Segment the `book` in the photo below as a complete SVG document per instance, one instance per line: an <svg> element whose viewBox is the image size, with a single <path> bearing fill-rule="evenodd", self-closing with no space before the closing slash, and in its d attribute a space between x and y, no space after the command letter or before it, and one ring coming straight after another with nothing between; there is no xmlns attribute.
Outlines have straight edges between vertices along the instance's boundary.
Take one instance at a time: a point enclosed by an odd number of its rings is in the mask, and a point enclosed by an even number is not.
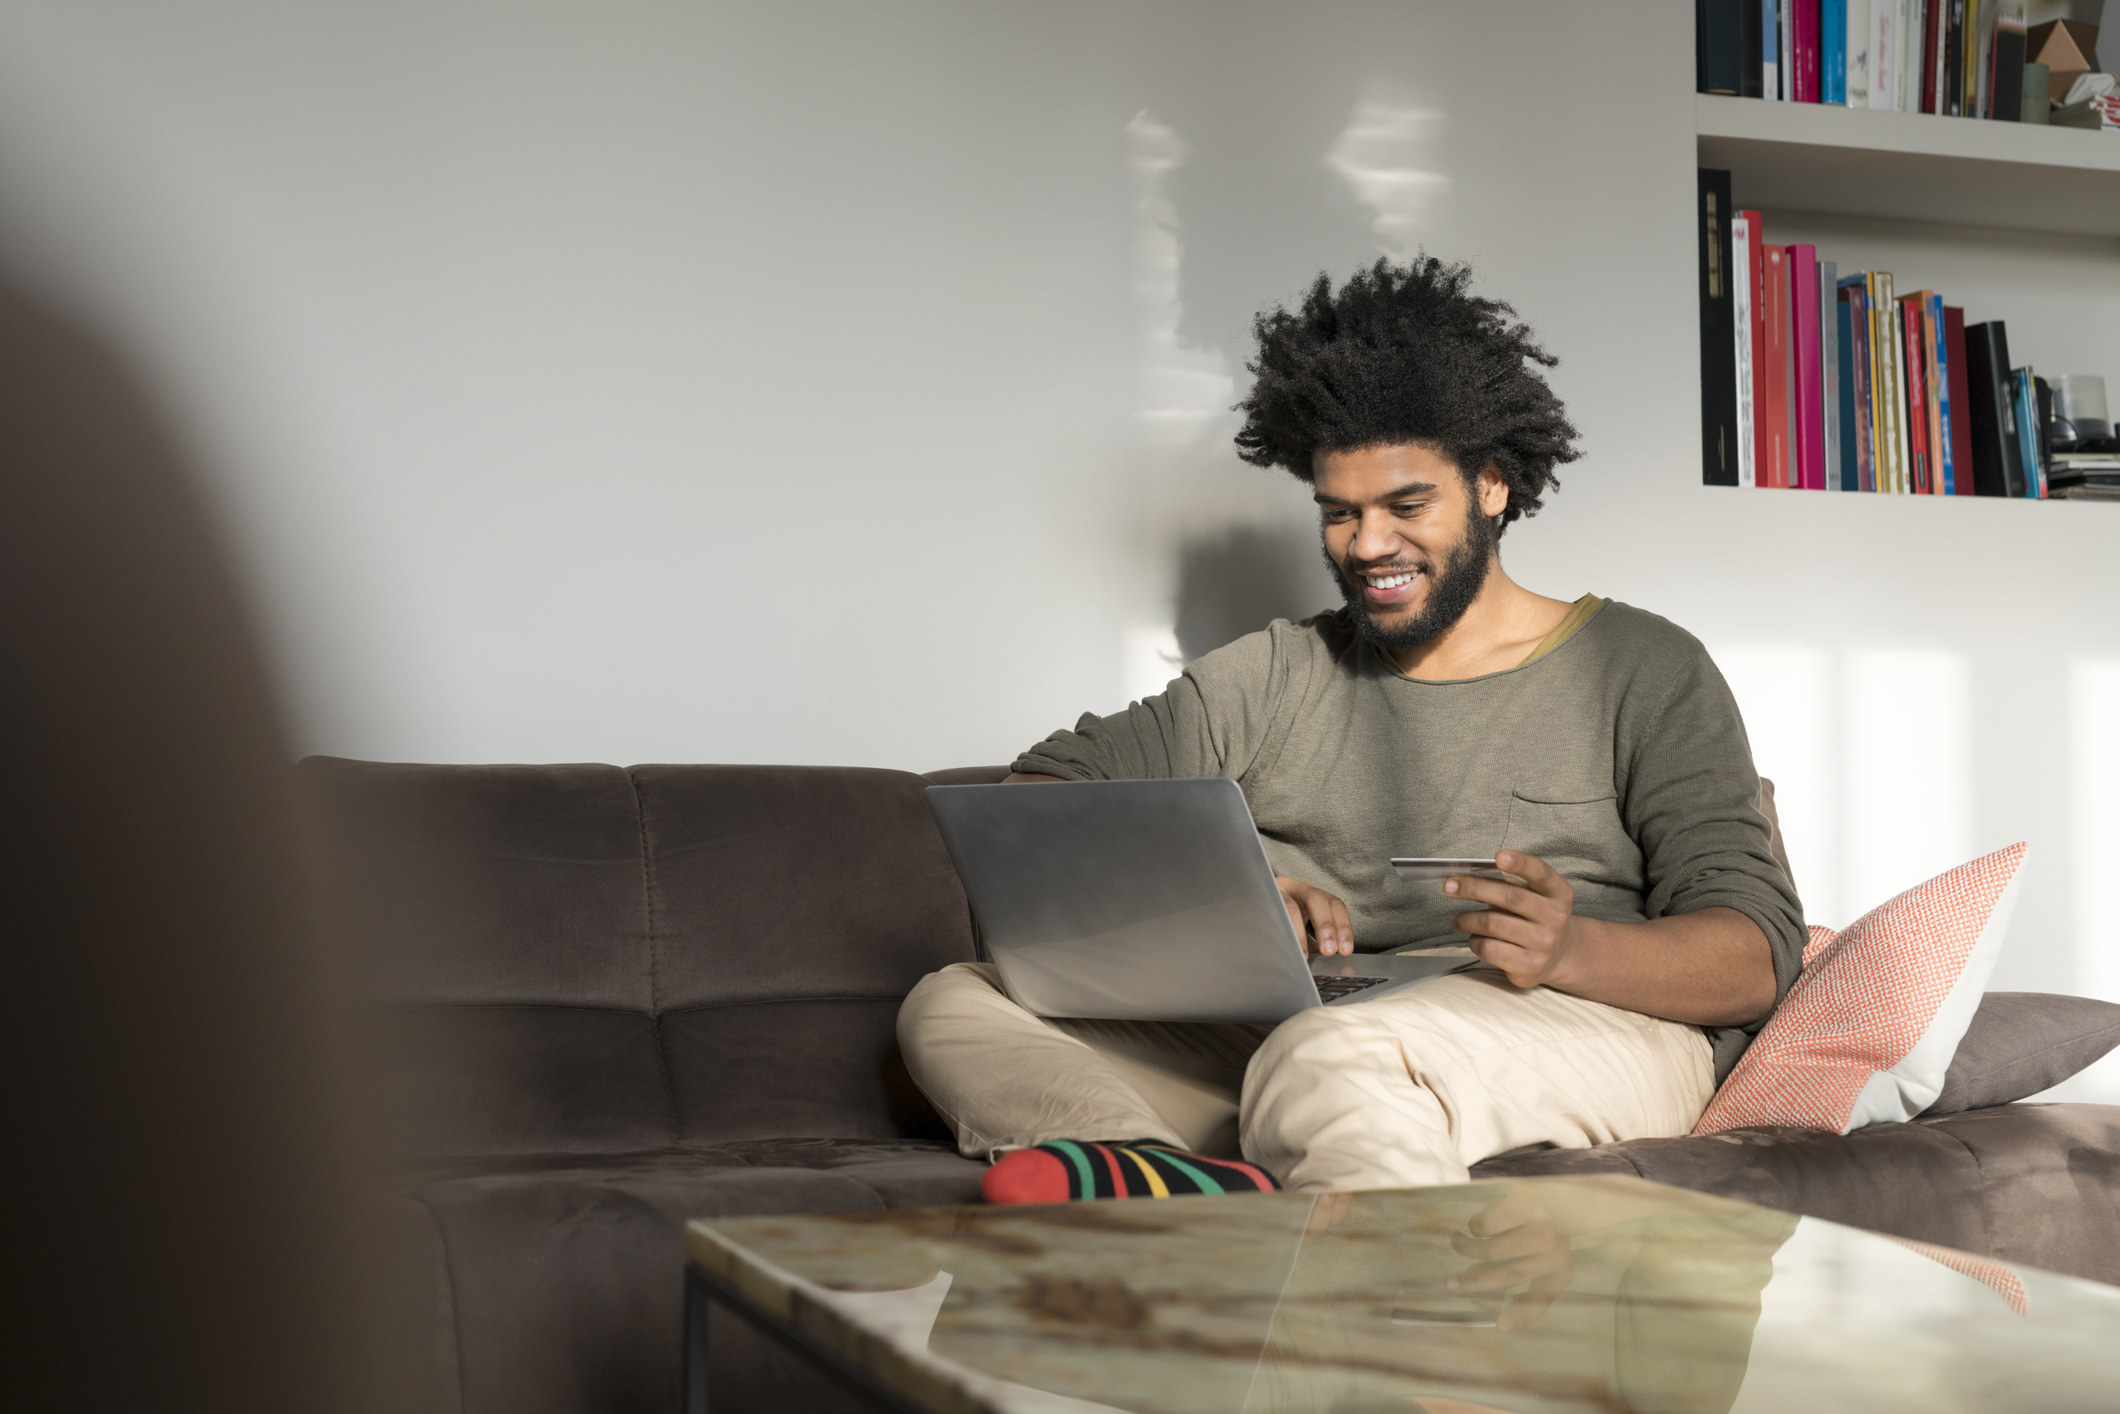
<svg viewBox="0 0 2120 1414"><path fill-rule="evenodd" d="M1925 290L1921 297L1920 321L1926 379L1924 393L1928 417L1927 440L1933 494L1944 495L1952 494L1953 477L1948 436L1947 386L1948 374L1943 362L1941 296Z"/></svg>
<svg viewBox="0 0 2120 1414"><path fill-rule="evenodd" d="M1737 96L1742 92L1743 36L1740 17L1743 8L1751 0L1695 0L1696 92Z"/></svg>
<svg viewBox="0 0 2120 1414"><path fill-rule="evenodd" d="M1901 75L1907 89L1900 101L1900 112L1926 112L1921 103L1921 79L1929 67L1929 52L1926 47L1929 36L1929 9L1936 0L1910 0L1906 9L1906 57Z"/></svg>
<svg viewBox="0 0 2120 1414"><path fill-rule="evenodd" d="M1754 486L1771 485L1767 478L1767 442L1765 434L1766 362L1766 295L1767 273L1763 217L1757 210L1740 211L1747 223L1748 243L1752 385L1751 419L1748 424L1753 444Z"/></svg>
<svg viewBox="0 0 2120 1414"><path fill-rule="evenodd" d="M1800 0L1777 0L1777 17L1778 25L1780 91L1783 101L1795 101L1796 68L1794 10Z"/></svg>
<svg viewBox="0 0 2120 1414"><path fill-rule="evenodd" d="M1926 403L1927 374L1921 323L1922 294L1900 297L1897 307L1901 354L1904 360L1902 380L1905 396L1908 460L1908 485L1903 489L1914 494L1931 494L1934 489L1928 457L1928 415Z"/></svg>
<svg viewBox="0 0 2120 1414"><path fill-rule="evenodd" d="M2046 488L2040 452L2037 444L2041 439L2033 371L2029 366L2011 370L2009 377L2012 410L2016 424L2016 442L2024 473L2023 495L2028 498L2046 498Z"/></svg>
<svg viewBox="0 0 2120 1414"><path fill-rule="evenodd" d="M1796 102L1819 103L1821 83L1820 44L1821 0L1786 0L1790 29L1791 95Z"/></svg>
<svg viewBox="0 0 2120 1414"><path fill-rule="evenodd" d="M2039 466L2039 496L2052 496L2052 480L2054 476L2054 387L2036 373L2031 378L2031 410L2033 414L2033 446L2037 450Z"/></svg>
<svg viewBox="0 0 2120 1414"><path fill-rule="evenodd" d="M1950 432L1951 422L1948 352L1943 301L1941 295L1928 293L1924 305L1924 336L1928 347L1931 462L1935 470L1937 494L1956 494L1956 466Z"/></svg>
<svg viewBox="0 0 2120 1414"><path fill-rule="evenodd" d="M1819 44L1821 77L1819 102L1845 106L1848 101L1847 47L1848 33L1847 13L1849 0L1821 0Z"/></svg>
<svg viewBox="0 0 2120 1414"><path fill-rule="evenodd" d="M1845 0L1846 36L1846 105L1853 108L1869 107L1869 45L1871 0Z"/></svg>
<svg viewBox="0 0 2120 1414"><path fill-rule="evenodd" d="M1836 388L1839 417L1838 455L1829 478L1829 485L1848 491L1860 490L1860 469L1857 445L1861 423L1859 408L1853 339L1855 320L1847 290L1837 290L1834 303L1838 337L1836 346L1838 375Z"/></svg>
<svg viewBox="0 0 2120 1414"><path fill-rule="evenodd" d="M1995 320L1966 327L1969 426L1975 494L1986 496L2022 496L2025 490L2014 414L2006 331L2003 321Z"/></svg>
<svg viewBox="0 0 2120 1414"><path fill-rule="evenodd" d="M1897 19L1905 0L1871 0L1871 17L1868 43L1869 67L1867 106L1872 109L1888 110L1897 107L1898 55L1902 45Z"/></svg>
<svg viewBox="0 0 2120 1414"><path fill-rule="evenodd" d="M1995 0L1981 0L1974 7L1975 14L1965 16L1965 46L1974 56L1974 93L1972 100L1975 113L1988 118L1995 85Z"/></svg>
<svg viewBox="0 0 2120 1414"><path fill-rule="evenodd" d="M1849 337L1848 360L1853 410L1853 450L1855 477L1849 489L1870 493L1876 491L1871 372L1871 323L1867 297L1868 284L1867 275L1858 274L1842 278L1840 293L1841 305L1846 311Z"/></svg>
<svg viewBox="0 0 2120 1414"><path fill-rule="evenodd" d="M1760 0L1741 0L1740 13L1742 53L1741 97L1762 98L1762 17Z"/></svg>
<svg viewBox="0 0 2120 1414"><path fill-rule="evenodd" d="M1950 443L1954 469L1954 494L1969 495L1974 494L1974 474L1972 464L1968 379L1966 353L1966 333L1962 307L1947 306L1943 307L1947 358L1947 397L1951 418Z"/></svg>
<svg viewBox="0 0 2120 1414"><path fill-rule="evenodd" d="M1755 379L1753 354L1755 333L1752 271L1753 265L1752 219L1749 213L1739 211L1730 218L1731 259L1729 264L1732 305L1732 338L1736 412L1737 486L1750 487L1757 485L1754 399Z"/></svg>
<svg viewBox="0 0 2120 1414"><path fill-rule="evenodd" d="M1786 247L1767 243L1763 248L1765 267L1763 316L1764 349L1758 417L1761 485L1785 489L1794 484L1791 477L1793 448L1788 435L1792 392L1789 386L1789 288Z"/></svg>
<svg viewBox="0 0 2120 1414"><path fill-rule="evenodd" d="M1891 272L1870 272L1872 317L1875 326L1873 352L1875 370L1873 387L1878 409L1875 425L1879 444L1878 491L1889 494L1904 494L1907 489L1907 448L1902 379L1903 351Z"/></svg>
<svg viewBox="0 0 2120 1414"><path fill-rule="evenodd" d="M1703 459L1704 485L1738 485L1737 449L1738 435L1729 235L1730 174L1727 170L1698 168L1699 273Z"/></svg>
<svg viewBox="0 0 2120 1414"><path fill-rule="evenodd" d="M1824 490L1822 339L1819 325L1818 268L1815 245L1800 243L1788 246L1786 264L1791 291L1789 328L1793 378L1792 446L1795 452L1795 472L1790 484L1799 489Z"/></svg>
<svg viewBox="0 0 2120 1414"><path fill-rule="evenodd" d="M1965 0L1950 0L1944 16L1944 31L1940 36L1936 61L1937 83L1942 87L1943 109L1947 117L1965 117Z"/></svg>
<svg viewBox="0 0 2120 1414"><path fill-rule="evenodd" d="M1919 111L1933 114L1942 112L1940 83L1943 73L1941 60L1942 36L1948 31L1943 19L1950 0L1926 0L1923 7L1921 51L1921 86Z"/></svg>
<svg viewBox="0 0 2120 1414"><path fill-rule="evenodd" d="M1988 110L1980 116L2005 121L2020 121L2022 114L2028 27L2025 0L1999 0L1996 10L1994 35L1992 42L1992 79Z"/></svg>
<svg viewBox="0 0 2120 1414"><path fill-rule="evenodd" d="M1817 265L1814 287L1818 311L1821 349L1819 358L1823 387L1821 404L1823 428L1822 488L1831 491L1842 490L1841 463L1841 444L1843 433L1841 378L1841 337L1838 313L1837 263L1820 260Z"/></svg>
<svg viewBox="0 0 2120 1414"><path fill-rule="evenodd" d="M1761 18L1762 34L1761 97L1769 101L1780 101L1784 96L1781 86L1782 67L1781 62L1781 20L1778 0L1758 0Z"/></svg>

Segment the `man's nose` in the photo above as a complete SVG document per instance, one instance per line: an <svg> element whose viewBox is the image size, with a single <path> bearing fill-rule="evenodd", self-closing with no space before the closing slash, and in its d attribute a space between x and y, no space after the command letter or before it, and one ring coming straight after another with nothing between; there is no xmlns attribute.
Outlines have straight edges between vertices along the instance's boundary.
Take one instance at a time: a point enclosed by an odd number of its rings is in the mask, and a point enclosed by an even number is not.
<svg viewBox="0 0 2120 1414"><path fill-rule="evenodd" d="M1395 556L1399 547L1397 535L1389 514L1383 511L1369 511L1362 514L1357 526L1357 532L1351 548L1353 559L1365 563L1387 560Z"/></svg>

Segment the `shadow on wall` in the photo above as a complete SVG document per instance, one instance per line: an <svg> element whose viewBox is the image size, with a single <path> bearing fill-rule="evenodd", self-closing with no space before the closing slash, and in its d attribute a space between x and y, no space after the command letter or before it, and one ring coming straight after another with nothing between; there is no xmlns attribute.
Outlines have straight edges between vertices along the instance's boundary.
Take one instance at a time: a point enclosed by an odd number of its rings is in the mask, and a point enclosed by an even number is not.
<svg viewBox="0 0 2120 1414"><path fill-rule="evenodd" d="M1298 620L1336 606L1339 598L1322 562L1314 531L1306 527L1236 526L1184 544L1179 550L1174 632L1181 655L1187 663L1279 618Z"/></svg>

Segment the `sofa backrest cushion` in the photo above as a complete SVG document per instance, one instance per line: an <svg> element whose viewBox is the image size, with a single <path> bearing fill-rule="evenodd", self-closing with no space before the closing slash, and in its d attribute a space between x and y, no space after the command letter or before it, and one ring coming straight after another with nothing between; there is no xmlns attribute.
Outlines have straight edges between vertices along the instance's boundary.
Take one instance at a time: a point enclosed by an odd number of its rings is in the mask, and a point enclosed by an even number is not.
<svg viewBox="0 0 2120 1414"><path fill-rule="evenodd" d="M880 1137L936 1132L936 1121L897 1063L892 1030L899 998L927 971L974 955L967 904L926 808L918 775L863 769L721 766L403 766L312 757L301 766L329 931L351 978L378 1010L388 1108L414 1155L437 1157L615 1152L747 1138Z"/></svg>

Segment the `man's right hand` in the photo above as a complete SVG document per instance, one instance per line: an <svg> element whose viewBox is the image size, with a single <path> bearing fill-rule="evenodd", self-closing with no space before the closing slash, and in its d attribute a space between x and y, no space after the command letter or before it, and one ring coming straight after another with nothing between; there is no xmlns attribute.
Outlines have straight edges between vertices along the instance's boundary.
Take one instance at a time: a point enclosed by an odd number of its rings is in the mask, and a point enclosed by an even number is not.
<svg viewBox="0 0 2120 1414"><path fill-rule="evenodd" d="M1290 920L1307 954L1314 953L1321 956L1350 955L1354 952L1351 920L1347 907L1340 898L1314 885L1288 877L1275 876Z"/></svg>

